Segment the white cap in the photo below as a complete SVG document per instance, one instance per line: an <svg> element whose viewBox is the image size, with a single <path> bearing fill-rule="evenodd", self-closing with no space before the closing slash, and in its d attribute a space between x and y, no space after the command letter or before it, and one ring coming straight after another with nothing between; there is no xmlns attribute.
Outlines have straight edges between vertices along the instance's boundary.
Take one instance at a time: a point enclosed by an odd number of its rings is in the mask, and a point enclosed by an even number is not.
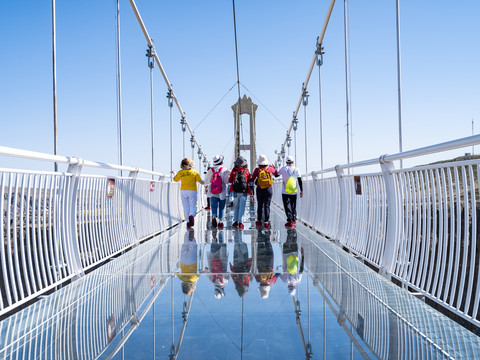
<svg viewBox="0 0 480 360"><path fill-rule="evenodd" d="M294 157L289 155L286 157L286 162L288 163L290 162L294 162Z"/></svg>
<svg viewBox="0 0 480 360"><path fill-rule="evenodd" d="M260 291L261 298L265 299L268 298L270 289L270 285L260 285L258 289L259 293Z"/></svg>
<svg viewBox="0 0 480 360"><path fill-rule="evenodd" d="M294 296L296 292L296 289L294 284L289 284L287 288L288 289L288 293L292 296Z"/></svg>
<svg viewBox="0 0 480 360"><path fill-rule="evenodd" d="M221 155L215 155L213 158L213 164L214 166L219 165L223 163L224 157Z"/></svg>
<svg viewBox="0 0 480 360"><path fill-rule="evenodd" d="M267 155L261 154L258 158L257 163L259 166L268 165L268 160L266 156Z"/></svg>

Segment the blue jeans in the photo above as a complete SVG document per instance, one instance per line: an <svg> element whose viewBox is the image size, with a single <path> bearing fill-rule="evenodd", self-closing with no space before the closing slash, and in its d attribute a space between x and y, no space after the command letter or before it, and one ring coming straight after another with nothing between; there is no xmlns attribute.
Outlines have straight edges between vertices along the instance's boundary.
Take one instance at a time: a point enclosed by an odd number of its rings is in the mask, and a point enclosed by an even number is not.
<svg viewBox="0 0 480 360"><path fill-rule="evenodd" d="M247 193L235 193L234 191L234 214L233 221L241 223L243 215L244 215L247 197Z"/></svg>
<svg viewBox="0 0 480 360"><path fill-rule="evenodd" d="M226 200L227 199L221 200L217 197L212 196L210 202L211 200L211 209L212 217L216 217L218 213L218 217L220 220L223 219L224 215Z"/></svg>

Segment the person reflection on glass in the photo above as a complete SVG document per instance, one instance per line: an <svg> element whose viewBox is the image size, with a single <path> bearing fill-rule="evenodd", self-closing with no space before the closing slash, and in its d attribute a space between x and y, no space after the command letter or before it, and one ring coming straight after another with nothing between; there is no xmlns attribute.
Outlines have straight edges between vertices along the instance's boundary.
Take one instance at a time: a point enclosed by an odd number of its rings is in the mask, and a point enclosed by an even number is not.
<svg viewBox="0 0 480 360"><path fill-rule="evenodd" d="M249 287L249 284L252 279L252 275L250 272L252 260L253 259L248 257L248 249L247 244L243 242L242 237L242 231L234 231L234 247L233 266L230 262L230 268L232 280L234 281L237 292L239 297L243 298L248 291Z"/></svg>
<svg viewBox="0 0 480 360"><path fill-rule="evenodd" d="M294 296L296 292L296 287L301 281L304 268L304 250L302 246L300 254L298 252L297 235L296 229L287 229L287 237L286 241L283 245L282 253L283 255L283 272L280 278L287 284L287 288L290 295ZM300 262L300 269L298 267Z"/></svg>
<svg viewBox="0 0 480 360"><path fill-rule="evenodd" d="M197 270L198 246L195 239L194 235L194 231L187 231L185 234L185 240L181 247L180 262L180 267L181 273L176 272L178 279L182 281L181 285L182 291L185 295L190 295L194 291L196 287L196 283L199 277Z"/></svg>
<svg viewBox="0 0 480 360"><path fill-rule="evenodd" d="M274 257L272 245L270 241L270 232L264 232L259 229L257 239L257 271L255 278L259 285L258 291L260 292L260 296L264 299L268 298L270 290L270 286L275 283L277 279L280 274L273 272L274 266Z"/></svg>
<svg viewBox="0 0 480 360"><path fill-rule="evenodd" d="M212 243L210 247L210 250L207 254L208 267L205 267L204 272L207 273L208 278L214 283L214 294L215 298L219 299L225 296L225 286L228 282L229 278L228 269L228 256L227 245L224 240L224 231L219 231L217 240L217 231L215 228L212 232Z"/></svg>

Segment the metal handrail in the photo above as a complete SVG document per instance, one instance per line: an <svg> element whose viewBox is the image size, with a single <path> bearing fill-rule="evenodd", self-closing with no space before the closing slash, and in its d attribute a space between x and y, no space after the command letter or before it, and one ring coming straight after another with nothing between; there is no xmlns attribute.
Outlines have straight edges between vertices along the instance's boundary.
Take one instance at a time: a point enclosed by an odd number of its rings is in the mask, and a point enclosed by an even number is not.
<svg viewBox="0 0 480 360"><path fill-rule="evenodd" d="M317 175L344 169L361 167L366 166L377 165L385 162L389 162L433 154L445 151L453 150L465 147L480 144L480 135L475 135L442 143L419 148L399 153L388 155L386 154L379 157L347 164L340 164L323 170L313 171L306 175Z"/></svg>
<svg viewBox="0 0 480 360"><path fill-rule="evenodd" d="M71 157L55 155L44 153L25 150L1 146L0 147L0 156L6 156L34 160L63 163L70 165L75 165L79 164L80 159L76 157ZM163 178L167 176L165 174L131 166L119 165L95 161L83 160L83 166L108 170L118 170L125 171L142 173L150 175L154 175Z"/></svg>

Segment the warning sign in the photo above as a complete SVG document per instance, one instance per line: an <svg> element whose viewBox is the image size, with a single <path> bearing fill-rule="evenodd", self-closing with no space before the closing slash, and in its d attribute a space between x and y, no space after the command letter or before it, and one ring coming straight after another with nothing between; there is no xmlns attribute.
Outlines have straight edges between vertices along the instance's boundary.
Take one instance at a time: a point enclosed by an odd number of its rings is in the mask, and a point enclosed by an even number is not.
<svg viewBox="0 0 480 360"><path fill-rule="evenodd" d="M361 184L360 176L354 176L354 181L355 191L356 195L362 195L362 191Z"/></svg>
<svg viewBox="0 0 480 360"><path fill-rule="evenodd" d="M116 335L116 324L115 317L113 314L112 316L107 322L107 336L109 344L115 337Z"/></svg>
<svg viewBox="0 0 480 360"><path fill-rule="evenodd" d="M107 179L107 185L106 194L107 198L112 198L114 197L115 189L115 179L111 178Z"/></svg>

